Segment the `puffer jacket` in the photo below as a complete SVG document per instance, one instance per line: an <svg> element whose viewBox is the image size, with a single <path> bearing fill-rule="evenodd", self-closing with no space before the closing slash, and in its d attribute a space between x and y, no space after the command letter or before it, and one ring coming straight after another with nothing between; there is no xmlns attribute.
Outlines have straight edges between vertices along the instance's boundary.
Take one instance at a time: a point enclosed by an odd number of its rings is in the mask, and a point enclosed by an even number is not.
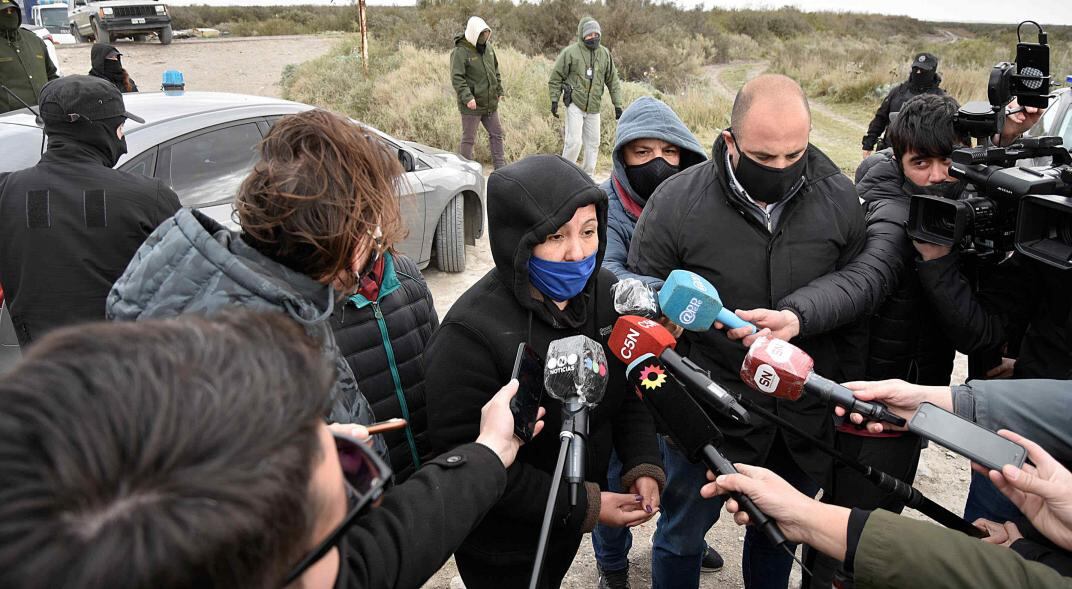
<svg viewBox="0 0 1072 589"><path fill-rule="evenodd" d="M641 97L625 109L617 126L614 149L612 153L613 173L600 187L608 196L608 224L606 253L602 267L609 269L620 279L635 278L657 288L661 286L663 280L653 277L640 275L629 271L626 265L630 243L639 214L632 211L642 211L645 201L634 192L627 175L622 150L624 146L637 139L659 139L677 146L681 149L680 169L684 170L707 159L705 151L696 138L669 106L653 97ZM623 205L622 197L630 199Z"/></svg>
<svg viewBox="0 0 1072 589"><path fill-rule="evenodd" d="M211 314L232 305L270 312L284 312L305 327L308 333L322 343L324 352L335 364L339 376L331 393L334 401L328 419L334 422L368 424L375 422L373 413L345 359L340 354L327 320L334 308L336 294L333 288L271 260L246 243L241 237L200 212L183 209L159 226L140 247L124 273L114 284L106 302L106 317L111 320L131 320L172 317L186 313ZM386 454L386 448L380 436L375 436L380 454Z"/></svg>
<svg viewBox="0 0 1072 589"><path fill-rule="evenodd" d="M478 51L476 43L481 32L489 29L482 19L474 17L470 22L464 34L457 35L454 39L455 46L451 54L451 78L453 88L457 96L459 110L462 115L483 115L496 113L500 97L505 96L498 62L493 46L488 42L483 53ZM477 108L472 110L466 105L472 98L476 100Z"/></svg>
<svg viewBox="0 0 1072 589"><path fill-rule="evenodd" d="M396 483L404 481L433 456L427 434L427 415L425 397L424 349L432 333L439 325L431 294L416 264L402 254L385 254L383 277L375 302L357 293L336 305L330 323L339 349L357 379L360 387L378 419L403 418L409 423L406 429L382 434L389 450Z"/></svg>
<svg viewBox="0 0 1072 589"><path fill-rule="evenodd" d="M593 51L584 45L581 34L584 24L593 19L586 17L581 19L578 25L578 41L564 48L557 58L548 85L551 103L559 102L564 82L572 87L572 103L585 113L599 113L601 109L601 102L605 85L609 90L613 107L621 108L622 102L620 79L610 51L602 43ZM590 67L593 72L591 78L585 74Z"/></svg>

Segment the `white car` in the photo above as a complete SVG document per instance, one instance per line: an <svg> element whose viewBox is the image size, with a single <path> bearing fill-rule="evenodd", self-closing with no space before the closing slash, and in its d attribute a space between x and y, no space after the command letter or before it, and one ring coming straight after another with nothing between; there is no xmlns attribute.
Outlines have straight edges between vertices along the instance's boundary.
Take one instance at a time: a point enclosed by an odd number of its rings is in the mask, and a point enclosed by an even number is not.
<svg viewBox="0 0 1072 589"><path fill-rule="evenodd" d="M66 4L53 2L49 4L38 4L33 6L31 10L32 16L32 24L43 27L52 35L52 41L57 44L73 44L77 41L70 32L68 18L68 8Z"/></svg>
<svg viewBox="0 0 1072 589"><path fill-rule="evenodd" d="M24 24L20 27L33 32L45 43L48 56L56 68L57 75L63 75L60 71L59 63L55 46L55 42L53 37L49 31L43 27L29 24Z"/></svg>

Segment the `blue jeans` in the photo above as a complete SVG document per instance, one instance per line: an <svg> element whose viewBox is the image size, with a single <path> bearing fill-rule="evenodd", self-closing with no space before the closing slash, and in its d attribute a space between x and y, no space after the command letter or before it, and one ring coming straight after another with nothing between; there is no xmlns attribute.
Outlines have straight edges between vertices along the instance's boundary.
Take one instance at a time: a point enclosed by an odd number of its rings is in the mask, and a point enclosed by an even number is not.
<svg viewBox="0 0 1072 589"><path fill-rule="evenodd" d="M973 522L980 517L999 523L1010 521L1021 523L1026 519L1011 501L1005 496L985 477L973 471L971 477L969 492L966 501L964 512L964 519L969 522Z"/></svg>
<svg viewBox="0 0 1072 589"><path fill-rule="evenodd" d="M718 519L724 502L723 498L703 499L699 493L700 486L707 483L705 465L691 463L678 450L661 439L667 484L661 498L660 514L653 544L652 571L653 589L686 589L698 587L701 563L706 544L704 538L705 534ZM745 587L750 589L787 588L793 560L783 549L770 544L763 535L748 526L746 530L742 565ZM793 461L779 435L764 467L775 472L800 491L813 497L820 488Z"/></svg>
<svg viewBox="0 0 1072 589"><path fill-rule="evenodd" d="M592 534L592 540L596 560L603 571L615 571L623 569L629 565L628 556L632 543L632 534L628 527L618 528L597 524ZM615 451L611 452L607 475L607 491L621 493L621 478L623 466Z"/></svg>

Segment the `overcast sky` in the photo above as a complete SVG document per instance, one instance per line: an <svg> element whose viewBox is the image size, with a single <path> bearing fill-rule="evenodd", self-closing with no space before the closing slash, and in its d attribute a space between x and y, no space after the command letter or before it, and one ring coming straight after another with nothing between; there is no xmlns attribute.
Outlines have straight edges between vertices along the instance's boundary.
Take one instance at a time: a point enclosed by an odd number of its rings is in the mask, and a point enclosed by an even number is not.
<svg viewBox="0 0 1072 589"><path fill-rule="evenodd" d="M774 0L677 0L672 3L685 7L703 6L708 9L717 6L721 8L767 8L791 5L806 11L848 11L906 15L925 20L965 22L1000 22L1015 23L1025 20L1036 20L1044 26L1053 24L1072 25L1072 0L1024 0L1016 3L1005 0ZM170 3L178 5L200 4L221 5L267 5L332 4L331 0L171 0ZM368 0L368 5L413 5L415 0ZM354 0L335 0L334 4L350 4Z"/></svg>

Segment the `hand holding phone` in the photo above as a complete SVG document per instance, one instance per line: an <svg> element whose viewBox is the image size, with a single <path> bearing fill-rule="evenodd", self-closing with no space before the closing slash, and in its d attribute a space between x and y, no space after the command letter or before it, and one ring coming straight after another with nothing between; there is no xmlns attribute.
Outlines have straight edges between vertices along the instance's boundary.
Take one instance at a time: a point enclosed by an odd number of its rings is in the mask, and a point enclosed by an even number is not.
<svg viewBox="0 0 1072 589"><path fill-rule="evenodd" d="M991 470L1001 471L1004 465L1010 464L1018 468L1022 467L1027 453L1023 446L928 402L920 403L918 410L909 423L908 430L935 442Z"/></svg>

